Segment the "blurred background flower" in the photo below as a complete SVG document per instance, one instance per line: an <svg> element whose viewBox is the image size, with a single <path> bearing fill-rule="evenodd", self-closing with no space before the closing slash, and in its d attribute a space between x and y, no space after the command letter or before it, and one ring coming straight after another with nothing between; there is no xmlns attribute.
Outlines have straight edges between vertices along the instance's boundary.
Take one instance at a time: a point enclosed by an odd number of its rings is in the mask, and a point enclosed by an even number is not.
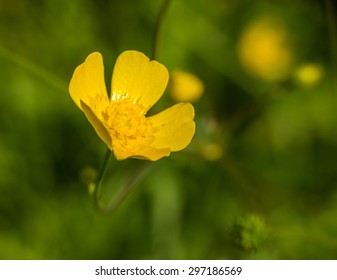
<svg viewBox="0 0 337 280"><path fill-rule="evenodd" d="M280 80L286 77L293 60L293 52L290 43L289 33L286 29L282 22L275 18L260 18L248 24L248 26L244 28L238 46L238 54L243 67L250 73L265 80Z"/></svg>
<svg viewBox="0 0 337 280"><path fill-rule="evenodd" d="M195 75L181 70L174 70L170 76L170 80L171 80L169 89L172 97L178 102L194 102L198 100L202 95L204 91L204 85L202 81Z"/></svg>
<svg viewBox="0 0 337 280"><path fill-rule="evenodd" d="M322 65L318 64L311 63L307 63L299 66L295 74L297 79L300 83L304 85L311 86L319 82L324 74L324 71Z"/></svg>

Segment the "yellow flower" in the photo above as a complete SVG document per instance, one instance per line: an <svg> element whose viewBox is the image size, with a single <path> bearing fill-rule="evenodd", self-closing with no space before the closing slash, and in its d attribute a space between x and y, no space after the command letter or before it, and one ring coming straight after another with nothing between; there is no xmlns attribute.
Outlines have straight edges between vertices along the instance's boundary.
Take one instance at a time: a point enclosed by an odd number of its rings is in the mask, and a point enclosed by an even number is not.
<svg viewBox="0 0 337 280"><path fill-rule="evenodd" d="M204 89L204 85L202 81L196 76L190 73L185 72L180 70L174 70L171 76L171 84L170 91L172 96L176 101L185 102L192 102L196 101L200 98L203 93Z"/></svg>
<svg viewBox="0 0 337 280"><path fill-rule="evenodd" d="M298 81L302 83L304 85L313 85L320 81L324 73L323 74L324 71L322 66L318 64L304 64L298 68L295 74Z"/></svg>
<svg viewBox="0 0 337 280"><path fill-rule="evenodd" d="M201 148L201 152L202 156L204 156L205 159L211 161L215 161L221 159L224 153L224 150L222 146L216 143L206 143L208 144L204 144Z"/></svg>
<svg viewBox="0 0 337 280"><path fill-rule="evenodd" d="M116 159L122 160L130 157L155 161L165 156L169 156L171 152L182 150L189 144L195 132L194 109L190 103L179 103L155 115L149 117L145 116L149 109L156 103L163 93L167 85L169 76L167 69L161 64L156 61L151 61L142 53L135 51L125 51L118 58L114 67L112 79L111 95L109 99L104 80L104 73L103 60L101 54L97 52L90 54L84 62L76 68L69 86L70 95L76 104L84 113L100 137L114 153Z"/></svg>
<svg viewBox="0 0 337 280"><path fill-rule="evenodd" d="M278 23L276 19L266 18L262 18L248 25L242 34L237 47L239 58L243 66L247 71L256 76L266 80L276 81L284 78L288 73L293 60L293 53L290 46L289 35L286 29L280 21Z"/></svg>

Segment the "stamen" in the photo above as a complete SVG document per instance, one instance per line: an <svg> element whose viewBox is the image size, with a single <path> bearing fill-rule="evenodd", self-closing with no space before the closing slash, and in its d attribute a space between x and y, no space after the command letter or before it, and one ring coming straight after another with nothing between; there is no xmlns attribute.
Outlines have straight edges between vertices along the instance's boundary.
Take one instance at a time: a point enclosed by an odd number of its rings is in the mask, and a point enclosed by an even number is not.
<svg viewBox="0 0 337 280"><path fill-rule="evenodd" d="M112 139L112 146L114 150L132 151L136 153L139 148L149 145L153 140L153 130L145 115L146 110L142 105L134 102L125 95L113 94L112 99L109 106L102 115L106 126Z"/></svg>

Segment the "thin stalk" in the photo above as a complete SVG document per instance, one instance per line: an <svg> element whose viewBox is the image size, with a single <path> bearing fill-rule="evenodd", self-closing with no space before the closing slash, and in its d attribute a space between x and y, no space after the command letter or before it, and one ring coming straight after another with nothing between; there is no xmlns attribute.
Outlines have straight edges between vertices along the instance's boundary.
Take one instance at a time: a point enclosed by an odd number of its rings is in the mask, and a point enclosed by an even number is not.
<svg viewBox="0 0 337 280"><path fill-rule="evenodd" d="M149 162L138 162L142 164L136 167L138 168L131 174L129 178L124 185L120 186L115 186L116 188L120 187L120 188L108 204L104 204L102 200L101 188L104 177L112 152L108 149L107 149L102 166L96 180L94 184L94 200L95 206L98 211L103 214L110 214L114 212L121 204L127 196L134 188L146 172L149 166L150 166Z"/></svg>
<svg viewBox="0 0 337 280"><path fill-rule="evenodd" d="M100 205L100 198L101 200L100 193L101 185L104 175L106 171L106 168L108 164L109 160L111 156L111 152L109 148L107 148L103 162L98 175L95 181L94 192L94 200L96 208L100 210L101 206Z"/></svg>
<svg viewBox="0 0 337 280"><path fill-rule="evenodd" d="M155 60L155 58L156 60L158 55L159 41L159 37L162 27L163 22L168 10L171 0L164 0L162 5L160 9L155 23L153 35L152 45L152 49L151 58Z"/></svg>
<svg viewBox="0 0 337 280"><path fill-rule="evenodd" d="M114 212L122 203L127 196L137 185L137 184L140 180L146 173L149 168L147 168L151 165L147 162L142 162L142 164L132 175L129 179L124 186L122 186L119 190L112 198L109 204L105 205L106 206L102 205L101 204L99 209L102 214L110 214Z"/></svg>
<svg viewBox="0 0 337 280"><path fill-rule="evenodd" d="M325 9L327 25L328 30L330 53L332 72L332 76L331 80L333 91L337 91L337 85L336 81L337 75L337 27L337 21L334 12L334 6L332 1L330 0L325 0L324 5L325 5Z"/></svg>

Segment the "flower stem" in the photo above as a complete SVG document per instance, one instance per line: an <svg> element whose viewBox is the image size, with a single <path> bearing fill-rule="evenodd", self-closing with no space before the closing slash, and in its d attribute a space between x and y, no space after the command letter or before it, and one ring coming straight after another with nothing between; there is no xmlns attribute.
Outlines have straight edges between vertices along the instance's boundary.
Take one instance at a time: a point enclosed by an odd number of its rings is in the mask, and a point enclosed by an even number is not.
<svg viewBox="0 0 337 280"><path fill-rule="evenodd" d="M104 203L101 191L102 182L104 178L105 171L112 153L111 153L110 149L107 149L102 166L96 179L92 186L94 190L94 194L93 192L95 206L98 211L103 214L109 214L113 213L137 184L136 184L146 172L146 171L150 165L148 162L137 161L136 169L132 169L129 165L123 170L127 170L127 175L129 175L129 171L131 173L130 176L124 176L128 179L122 181L121 186L115 185L114 188L119 188L116 193L112 197L110 203ZM115 175L119 175L119 171L118 166L115 170ZM121 162L117 162L120 168ZM113 181L117 184L118 179Z"/></svg>
<svg viewBox="0 0 337 280"><path fill-rule="evenodd" d="M105 173L109 160L111 156L111 152L109 148L107 148L103 163L101 167L98 175L95 181L94 186L94 199L96 208L100 209L100 196L99 198L100 193L100 189L101 183Z"/></svg>
<svg viewBox="0 0 337 280"><path fill-rule="evenodd" d="M122 184L122 187L118 189L117 193L114 195L109 203L105 205L101 203L100 204L100 200L97 200L98 203L95 205L99 206L99 211L103 214L110 214L114 212L121 204L127 196L137 185L139 181L145 174L148 169L149 165L150 166L149 162L141 162L137 161L142 165L136 167L136 169L127 180L125 184Z"/></svg>
<svg viewBox="0 0 337 280"><path fill-rule="evenodd" d="M103 163L100 170L99 171L98 175L95 181L96 188L95 189L95 197L97 201L98 194L98 190L99 188L105 173L106 169L107 166L111 155L111 152L109 148L107 148L103 162Z"/></svg>
<svg viewBox="0 0 337 280"><path fill-rule="evenodd" d="M111 156L111 152L109 148L107 148L103 163L100 170L99 174L96 180L97 183L100 183L105 173L106 167L108 163Z"/></svg>
<svg viewBox="0 0 337 280"><path fill-rule="evenodd" d="M159 36L161 29L163 21L167 13L171 0L164 0L159 11L155 24L154 29L152 45L152 51L151 58L155 60L156 59L157 59L158 54Z"/></svg>
<svg viewBox="0 0 337 280"><path fill-rule="evenodd" d="M330 58L332 70L331 85L332 83L332 90L335 91L337 90L337 85L336 81L337 73L337 40L336 36L337 34L337 30L336 26L337 22L336 17L333 11L334 9L333 2L330 0L325 0L324 2L328 32L330 49Z"/></svg>

